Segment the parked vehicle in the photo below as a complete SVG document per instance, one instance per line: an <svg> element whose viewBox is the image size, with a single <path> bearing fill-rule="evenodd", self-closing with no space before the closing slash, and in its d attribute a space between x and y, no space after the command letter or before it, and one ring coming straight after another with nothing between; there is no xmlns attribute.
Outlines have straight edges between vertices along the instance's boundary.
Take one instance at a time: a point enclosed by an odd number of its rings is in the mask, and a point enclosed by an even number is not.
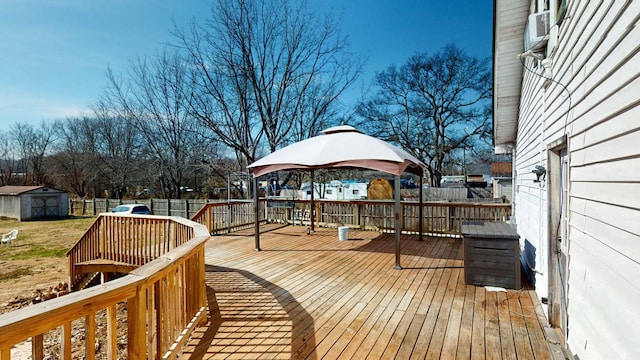
<svg viewBox="0 0 640 360"><path fill-rule="evenodd" d="M125 205L120 205L116 207L111 211L112 213L131 214L151 214L150 210L146 205L142 204L123 204Z"/></svg>

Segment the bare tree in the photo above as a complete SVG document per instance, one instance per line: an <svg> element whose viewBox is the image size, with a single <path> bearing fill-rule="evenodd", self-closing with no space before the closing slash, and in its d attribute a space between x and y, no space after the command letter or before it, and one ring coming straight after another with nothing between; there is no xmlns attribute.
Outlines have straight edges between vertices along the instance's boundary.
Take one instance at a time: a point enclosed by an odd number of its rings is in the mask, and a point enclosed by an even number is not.
<svg viewBox="0 0 640 360"><path fill-rule="evenodd" d="M191 23L190 38L183 33L176 33L189 55L189 60L193 68L191 73L193 88L190 106L191 111L203 126L212 131L216 138L230 148L238 160L238 165L242 168L255 159L258 146L263 133L260 129L260 124L254 116L255 106L251 98L250 85L248 80L230 59L225 58L224 54L232 53L233 49L224 49L231 46L220 42L218 43L209 40L211 36L197 24Z"/></svg>
<svg viewBox="0 0 640 360"><path fill-rule="evenodd" d="M15 184L16 180L16 173L18 166L18 161L14 145L8 132L0 132L0 186L11 185Z"/></svg>
<svg viewBox="0 0 640 360"><path fill-rule="evenodd" d="M54 178L56 182L61 188L69 190L75 193L78 197L85 198L88 194L89 186L98 175L95 159L95 153L92 140L96 130L88 117L79 117L77 118L69 118L63 121L57 121L56 124L60 137L56 153L52 157L52 163L54 167Z"/></svg>
<svg viewBox="0 0 640 360"><path fill-rule="evenodd" d="M9 132L12 139L16 147L21 164L21 168L25 175L23 181L23 185L43 185L47 183L46 170L44 166L44 160L52 142L55 138L55 129L53 125L43 121L38 129L28 123L16 123L11 126Z"/></svg>
<svg viewBox="0 0 640 360"><path fill-rule="evenodd" d="M454 45L447 45L443 50L430 56L424 53L415 55L399 68L391 66L376 75L374 83L378 90L374 97L361 103L357 112L369 124L371 132L385 140L396 143L425 163L431 178L432 186L439 186L443 168L446 158L465 146L470 146L477 138L490 136L490 125L491 73L489 67L489 61L468 56Z"/></svg>
<svg viewBox="0 0 640 360"><path fill-rule="evenodd" d="M272 151L296 138L309 137L327 120L332 106L347 87L353 83L360 72L360 64L355 56L348 51L348 41L339 34L336 21L328 16L319 17L309 10L305 1L255 0L218 0L212 10L210 19L204 24L192 23L188 31L176 30L179 45L185 49L194 68L194 93L193 112L202 123L215 132L218 137L244 159L239 159L242 167L255 160L260 142L263 137Z"/></svg>
<svg viewBox="0 0 640 360"><path fill-rule="evenodd" d="M139 59L131 64L131 69L127 82L119 78L109 69L107 73L109 84L102 103L121 111L121 116L132 124L144 139L143 147L146 151L146 155L151 161L148 166L157 169L161 187L166 197L173 196L180 199L185 175L196 159L193 158L202 152L201 147L206 145L203 128L199 127L197 122L189 112L188 107L191 100L192 86L185 61L177 52L172 52L165 49L155 57Z"/></svg>

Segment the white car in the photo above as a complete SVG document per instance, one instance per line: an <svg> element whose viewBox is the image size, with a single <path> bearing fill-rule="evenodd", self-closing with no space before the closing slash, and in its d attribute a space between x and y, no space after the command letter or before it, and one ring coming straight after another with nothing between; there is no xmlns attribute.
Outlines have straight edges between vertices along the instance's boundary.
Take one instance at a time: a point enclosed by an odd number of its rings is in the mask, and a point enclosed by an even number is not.
<svg viewBox="0 0 640 360"><path fill-rule="evenodd" d="M111 211L112 213L131 214L151 214L150 210L146 205L142 204L123 204L125 205L120 205L116 207Z"/></svg>

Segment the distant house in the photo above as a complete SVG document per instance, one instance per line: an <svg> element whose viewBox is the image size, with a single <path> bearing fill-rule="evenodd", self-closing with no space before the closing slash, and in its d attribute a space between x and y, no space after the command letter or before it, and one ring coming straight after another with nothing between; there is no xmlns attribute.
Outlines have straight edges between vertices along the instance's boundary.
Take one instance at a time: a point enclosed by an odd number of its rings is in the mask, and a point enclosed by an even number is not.
<svg viewBox="0 0 640 360"><path fill-rule="evenodd" d="M640 359L640 195L640 74L639 27L640 1L494 0L494 142L496 153L512 154L514 187L513 212L521 243L523 267L535 284L535 291L543 302L550 325L558 332L572 353L579 359Z"/></svg>
<svg viewBox="0 0 640 360"><path fill-rule="evenodd" d="M512 202L513 198L512 162L493 162L492 165L492 180L493 198L502 198Z"/></svg>
<svg viewBox="0 0 640 360"><path fill-rule="evenodd" d="M0 188L0 216L17 219L21 221L49 218L59 218L68 216L68 195L66 192L52 188L43 186L4 186Z"/></svg>
<svg viewBox="0 0 640 360"><path fill-rule="evenodd" d="M474 175L483 177L484 181L490 181L492 174L492 165L489 163L481 163L477 164L466 164L465 171L467 175L473 174Z"/></svg>

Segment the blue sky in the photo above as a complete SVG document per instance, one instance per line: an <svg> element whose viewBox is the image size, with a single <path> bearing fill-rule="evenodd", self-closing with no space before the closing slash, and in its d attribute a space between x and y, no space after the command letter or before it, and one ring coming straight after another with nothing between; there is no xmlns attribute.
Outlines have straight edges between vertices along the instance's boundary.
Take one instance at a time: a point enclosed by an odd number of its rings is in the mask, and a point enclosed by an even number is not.
<svg viewBox="0 0 640 360"><path fill-rule="evenodd" d="M211 1L190 0L1 0L0 5L0 131L7 131L12 123L25 122L38 126L40 122L80 115L97 99L106 84L105 69L110 65L118 74L127 71L129 61L138 56L152 55L162 43L171 40L172 20L185 25L191 17L202 18L209 14ZM439 1L435 0L309 0L310 5L321 10L331 10L341 17L342 32L350 38L352 49L368 57L363 77L350 94L356 94L368 86L374 74L392 64L400 65L417 52L437 52L447 43L454 43L472 56L491 57L492 25L492 0Z"/></svg>

